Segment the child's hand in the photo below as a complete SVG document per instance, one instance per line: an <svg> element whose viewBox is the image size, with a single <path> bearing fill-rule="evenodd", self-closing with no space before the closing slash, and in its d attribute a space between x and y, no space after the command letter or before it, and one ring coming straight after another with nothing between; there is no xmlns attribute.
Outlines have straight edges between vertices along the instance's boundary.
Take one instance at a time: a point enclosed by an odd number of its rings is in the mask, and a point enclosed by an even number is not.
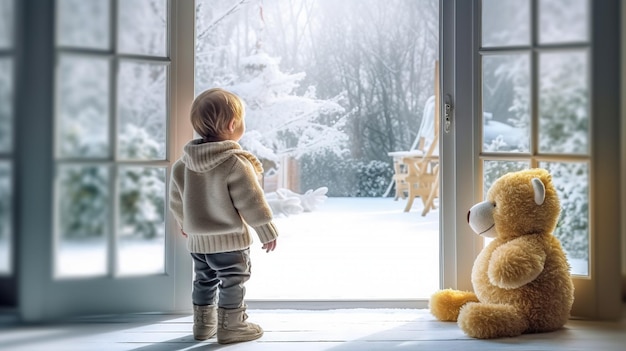
<svg viewBox="0 0 626 351"><path fill-rule="evenodd" d="M267 243L263 244L262 249L266 250L266 252L268 252L273 251L276 247L276 239Z"/></svg>
<svg viewBox="0 0 626 351"><path fill-rule="evenodd" d="M186 238L189 236L184 232L182 228L181 229L181 234Z"/></svg>

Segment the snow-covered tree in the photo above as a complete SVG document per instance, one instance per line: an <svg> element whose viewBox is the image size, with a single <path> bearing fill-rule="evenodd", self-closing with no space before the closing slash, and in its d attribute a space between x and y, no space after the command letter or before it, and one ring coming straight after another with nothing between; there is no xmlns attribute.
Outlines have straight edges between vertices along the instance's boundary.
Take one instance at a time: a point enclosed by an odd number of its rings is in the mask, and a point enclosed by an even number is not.
<svg viewBox="0 0 626 351"><path fill-rule="evenodd" d="M391 161L386 152L407 149L412 144L418 130L425 102L434 92L434 70L438 44L438 6L435 0L394 0L387 3L373 0L344 1L312 0L278 0L274 1L236 0L218 2L199 0L197 4L196 92L215 86L230 87L248 102L248 132L241 143L263 158L272 159L279 155L307 156L307 162L313 168L333 162L330 158L341 155L348 164L362 162L364 169L373 170L381 177L391 171ZM356 165L352 174L343 174L344 178L358 178ZM318 184L329 186L329 195L338 187L330 184ZM375 161L387 163L387 169L383 170ZM360 193L371 194L379 191L363 189ZM301 172L303 184L309 175Z"/></svg>
<svg viewBox="0 0 626 351"><path fill-rule="evenodd" d="M585 52L569 52L565 53L557 53L541 54L539 62L540 75L539 84L540 93L539 110L540 115L539 124L540 133L539 138L540 150L544 152L557 153L563 153L584 154L588 152L589 126L587 74L587 61Z"/></svg>
<svg viewBox="0 0 626 351"><path fill-rule="evenodd" d="M262 52L242 59L243 68L239 82L229 87L247 102L246 122L249 131L242 140L242 145L256 154L273 161L279 161L280 157L286 155L298 157L308 153L313 153L328 149L340 150L346 144L347 136L342 130L346 118L342 115L344 110L338 102L339 98L324 100L318 99L315 95L315 88L311 86L304 95L297 95L295 91L304 74L285 74L279 70L279 61Z"/></svg>
<svg viewBox="0 0 626 351"><path fill-rule="evenodd" d="M264 35L265 26L264 19L269 17L266 10L264 18L258 3L238 0L219 4L207 1L199 1L197 5L197 26L198 30L197 53L197 73L196 92L215 86L221 86L238 94L246 103L246 133L242 139L242 146L264 159L277 162L285 155L297 157L330 149L340 152L347 142L347 137L343 130L346 110L340 105L341 94L323 99L317 97L315 86L302 87L301 82L306 76L305 72L287 73L280 67L281 59L269 53L273 44Z"/></svg>

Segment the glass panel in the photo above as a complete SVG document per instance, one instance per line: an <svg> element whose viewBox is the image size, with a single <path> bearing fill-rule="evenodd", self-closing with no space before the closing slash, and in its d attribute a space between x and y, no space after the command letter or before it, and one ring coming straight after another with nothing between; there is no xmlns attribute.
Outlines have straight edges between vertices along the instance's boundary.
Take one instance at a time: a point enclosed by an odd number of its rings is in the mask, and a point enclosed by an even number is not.
<svg viewBox="0 0 626 351"><path fill-rule="evenodd" d="M63 46L68 46L99 49L108 49L110 46L110 0L58 0L57 44Z"/></svg>
<svg viewBox="0 0 626 351"><path fill-rule="evenodd" d="M56 202L57 200L56 227L55 277L69 277L103 275L107 273L107 240L109 229L109 185L110 173L108 168L103 166L73 166L59 166L58 172Z"/></svg>
<svg viewBox="0 0 626 351"><path fill-rule="evenodd" d="M163 64L141 63L126 61L122 61L119 68L118 89L118 112L119 116L118 139L119 157L123 159L142 160L161 160L165 158L167 129L166 117L167 113L167 66Z"/></svg>
<svg viewBox="0 0 626 351"><path fill-rule="evenodd" d="M588 60L586 52L561 52L559 53L544 53L539 55L539 151L547 153L561 153L588 154L589 111L588 100Z"/></svg>
<svg viewBox="0 0 626 351"><path fill-rule="evenodd" d="M483 198L487 198L486 197L487 192L496 179L507 173L521 170L530 168L530 161L503 161L485 160L483 163L483 174L484 178L483 189Z"/></svg>
<svg viewBox="0 0 626 351"><path fill-rule="evenodd" d="M585 276L589 274L589 167L587 163L570 163L540 162L539 166L550 171L561 202L562 211L554 234L560 241L568 257L572 274Z"/></svg>
<svg viewBox="0 0 626 351"><path fill-rule="evenodd" d="M61 55L59 62L57 83L58 87L57 136L57 152L59 157L109 157L109 63L107 59L66 55Z"/></svg>
<svg viewBox="0 0 626 351"><path fill-rule="evenodd" d="M490 152L529 152L530 128L530 60L527 54L521 55L497 55L483 56L483 84L482 88L483 104L483 151Z"/></svg>
<svg viewBox="0 0 626 351"><path fill-rule="evenodd" d="M0 275L5 275L12 274L12 259L13 261L12 246L13 235L12 226L12 201L13 195L12 188L12 168L10 163L6 161L2 161L0 164Z"/></svg>
<svg viewBox="0 0 626 351"><path fill-rule="evenodd" d="M552 43L558 43L582 41L587 41L588 37L588 11L589 5L587 0L539 0L539 40L541 44Z"/></svg>
<svg viewBox="0 0 626 351"><path fill-rule="evenodd" d="M119 33L118 38L119 44L118 51L122 53L139 54L161 56L166 56L167 34L167 0L126 0L118 2L119 10Z"/></svg>
<svg viewBox="0 0 626 351"><path fill-rule="evenodd" d="M530 2L527 0L483 0L482 5L482 47L497 46L505 46L526 45L530 45Z"/></svg>
<svg viewBox="0 0 626 351"><path fill-rule="evenodd" d="M0 49L7 48L11 48L13 45L13 36L14 16L13 0L0 0Z"/></svg>
<svg viewBox="0 0 626 351"><path fill-rule="evenodd" d="M11 152L13 145L13 63L12 59L6 58L0 58L0 153L7 152Z"/></svg>
<svg viewBox="0 0 626 351"><path fill-rule="evenodd" d="M127 275L153 273L164 273L165 258L165 228L166 168L126 167L119 170L119 218L117 267L116 271L118 275Z"/></svg>

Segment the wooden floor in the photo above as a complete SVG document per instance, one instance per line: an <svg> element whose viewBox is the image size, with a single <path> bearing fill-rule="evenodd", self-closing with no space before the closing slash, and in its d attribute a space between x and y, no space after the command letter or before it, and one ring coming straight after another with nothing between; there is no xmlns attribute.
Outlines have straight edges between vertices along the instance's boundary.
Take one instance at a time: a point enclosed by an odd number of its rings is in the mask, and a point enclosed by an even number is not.
<svg viewBox="0 0 626 351"><path fill-rule="evenodd" d="M265 335L257 341L224 346L216 343L215 339L202 342L195 341L191 335L192 319L189 315L140 314L82 319L71 323L59 323L43 326L4 326L0 331L0 350L23 351L51 350L68 351L78 350L105 351L132 350L153 351L214 350L266 350L279 351L284 350L299 351L326 350L330 351L423 350L595 350L601 351L626 350L626 318L619 322L599 322L571 320L564 329L551 333L524 335L519 337L490 340L480 340L469 338L460 331L456 324L436 321L426 310L410 309L346 309L319 311L285 310L249 310L250 320L260 323L265 328Z"/></svg>

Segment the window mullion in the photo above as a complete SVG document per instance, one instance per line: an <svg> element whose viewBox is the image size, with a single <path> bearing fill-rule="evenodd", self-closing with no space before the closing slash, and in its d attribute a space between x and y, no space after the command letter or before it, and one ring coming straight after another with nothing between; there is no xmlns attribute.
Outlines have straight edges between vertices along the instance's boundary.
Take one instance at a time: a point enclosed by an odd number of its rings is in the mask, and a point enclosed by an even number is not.
<svg viewBox="0 0 626 351"><path fill-rule="evenodd" d="M117 229L119 226L119 218L117 209L119 208L118 183L118 149L116 137L118 130L117 122L118 118L117 101L119 61L119 54L117 48L118 34L117 25L119 21L118 16L118 0L111 0L110 19L109 29L110 31L110 49L113 54L108 78L110 83L109 90L109 133L110 157L111 163L109 167L110 176L109 193L111 196L109 200L109 219L110 227L108 231L108 249L107 253L108 261L108 275L113 277L116 273L118 245L117 234Z"/></svg>

